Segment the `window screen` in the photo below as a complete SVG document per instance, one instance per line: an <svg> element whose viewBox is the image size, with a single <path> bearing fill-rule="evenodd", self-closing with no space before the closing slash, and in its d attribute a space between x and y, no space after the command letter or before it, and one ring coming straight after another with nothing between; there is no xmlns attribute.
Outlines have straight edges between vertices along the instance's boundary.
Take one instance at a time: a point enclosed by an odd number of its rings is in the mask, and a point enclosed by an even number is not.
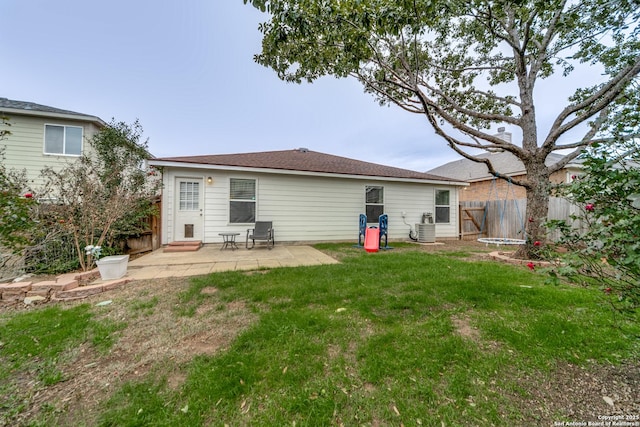
<svg viewBox="0 0 640 427"><path fill-rule="evenodd" d="M230 183L230 223L255 223L256 201L256 181L253 179L243 179L231 178Z"/></svg>
<svg viewBox="0 0 640 427"><path fill-rule="evenodd" d="M384 214L384 190L382 186L366 186L365 191L365 198L366 204L365 209L365 213L367 217L367 223L377 223L380 215Z"/></svg>
<svg viewBox="0 0 640 427"><path fill-rule="evenodd" d="M450 190L436 190L435 201L436 208L435 209L436 213L435 218L436 223L450 223Z"/></svg>

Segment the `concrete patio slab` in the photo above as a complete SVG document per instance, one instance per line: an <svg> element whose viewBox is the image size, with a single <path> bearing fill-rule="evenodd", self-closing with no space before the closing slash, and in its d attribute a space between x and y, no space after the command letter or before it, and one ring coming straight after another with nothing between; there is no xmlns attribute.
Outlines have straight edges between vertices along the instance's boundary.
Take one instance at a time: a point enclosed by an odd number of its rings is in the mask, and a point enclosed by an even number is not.
<svg viewBox="0 0 640 427"><path fill-rule="evenodd" d="M249 250L242 248L235 250L221 250L221 244L207 244L195 252L164 252L162 248L128 262L128 268L126 277L139 280L159 278L192 276L208 274L214 272L241 270L255 270L261 268L270 268L333 264L339 263L335 259L309 246L286 246L276 245L271 251L265 247L259 247Z"/></svg>

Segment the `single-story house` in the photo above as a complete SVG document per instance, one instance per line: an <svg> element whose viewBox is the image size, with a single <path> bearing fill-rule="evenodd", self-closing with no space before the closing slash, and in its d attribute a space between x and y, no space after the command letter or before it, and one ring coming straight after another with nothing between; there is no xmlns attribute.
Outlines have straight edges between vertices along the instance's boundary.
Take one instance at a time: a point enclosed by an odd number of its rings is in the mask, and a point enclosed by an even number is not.
<svg viewBox="0 0 640 427"><path fill-rule="evenodd" d="M468 183L419 172L356 160L299 148L291 150L233 154L156 158L149 161L150 165L161 169L163 173L162 232L163 245L174 241L199 240L205 243L218 243L223 241L219 233L235 232L240 233L239 241L244 241L246 230L252 227L255 221L273 221L276 242L306 242L358 240L359 214L366 214L369 225L377 224L379 215L386 213L388 217L388 238L393 239L407 239L411 226L421 221L424 213L431 213L436 222L436 239L458 238L458 189Z"/></svg>
<svg viewBox="0 0 640 427"><path fill-rule="evenodd" d="M90 145L86 142L94 136L100 129L106 125L104 121L95 116L29 102L12 100L5 98L0 98L0 117L7 120L8 125L0 123L0 129L11 132L0 143L0 147L5 147L5 166L10 169L26 170L27 177L35 188L41 184L40 172L47 166L60 170L65 164L78 158Z"/></svg>

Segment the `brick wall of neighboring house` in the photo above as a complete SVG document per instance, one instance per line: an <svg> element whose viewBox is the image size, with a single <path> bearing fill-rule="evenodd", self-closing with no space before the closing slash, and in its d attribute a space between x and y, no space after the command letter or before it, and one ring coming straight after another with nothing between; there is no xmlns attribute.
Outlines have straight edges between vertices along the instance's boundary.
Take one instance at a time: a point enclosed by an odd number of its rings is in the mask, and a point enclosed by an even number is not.
<svg viewBox="0 0 640 427"><path fill-rule="evenodd" d="M497 179L494 187L493 180L489 180L473 182L467 187L461 188L459 198L461 202L474 201L523 199L526 198L526 191L524 187L513 185L502 179ZM553 183L559 183L568 182L566 170L554 172L550 178ZM514 176L514 179L524 179L524 175Z"/></svg>

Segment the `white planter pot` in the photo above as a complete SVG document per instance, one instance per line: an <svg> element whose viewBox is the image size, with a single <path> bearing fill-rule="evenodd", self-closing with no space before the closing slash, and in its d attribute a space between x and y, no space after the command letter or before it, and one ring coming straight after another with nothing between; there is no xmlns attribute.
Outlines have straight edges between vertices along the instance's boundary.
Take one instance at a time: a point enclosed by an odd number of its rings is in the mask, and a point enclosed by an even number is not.
<svg viewBox="0 0 640 427"><path fill-rule="evenodd" d="M126 275L129 255L116 255L112 256L107 256L96 261L96 264L99 270L102 280L112 280L121 278Z"/></svg>

